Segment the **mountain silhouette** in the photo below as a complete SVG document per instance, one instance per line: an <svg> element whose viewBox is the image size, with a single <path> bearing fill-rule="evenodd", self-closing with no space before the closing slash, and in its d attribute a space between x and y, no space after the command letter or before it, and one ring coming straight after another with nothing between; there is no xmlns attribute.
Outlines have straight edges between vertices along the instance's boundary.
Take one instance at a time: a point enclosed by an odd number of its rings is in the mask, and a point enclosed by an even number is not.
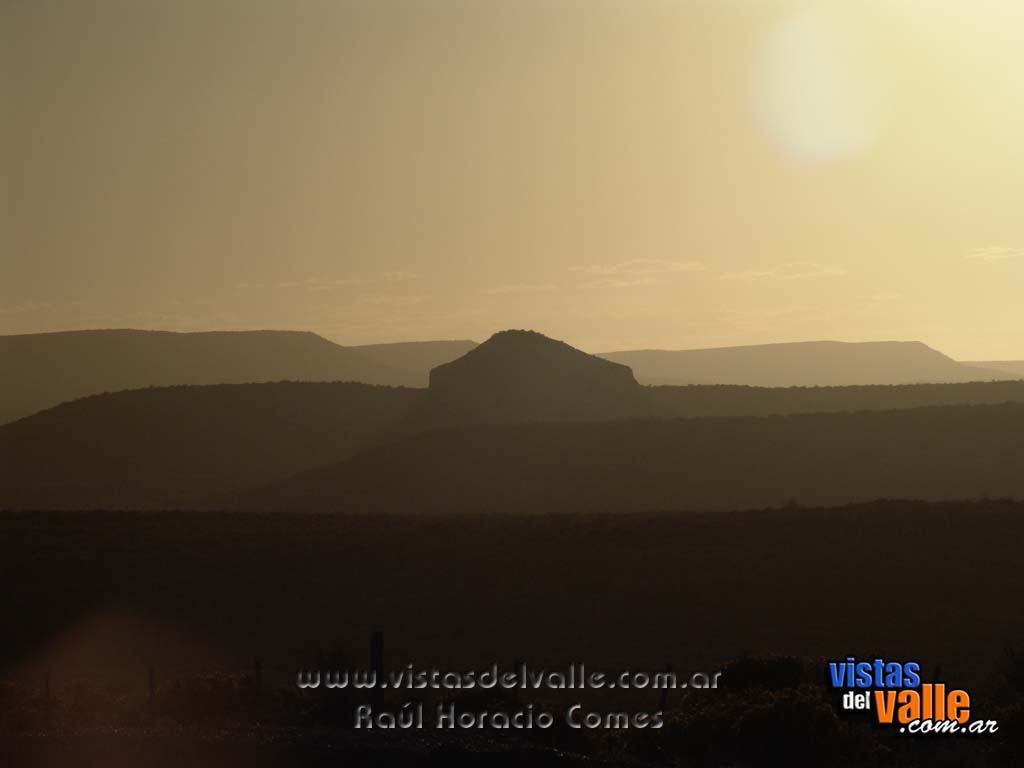
<svg viewBox="0 0 1024 768"><path fill-rule="evenodd" d="M3 382L3 397L0 401L0 424L75 398L103 392L150 386L261 382L285 380L320 381L350 381L394 385L402 383L403 374L385 364L351 348L342 347L312 333L284 331L252 331L188 333L130 330L94 330L7 336L0 336L0 376Z"/></svg>
<svg viewBox="0 0 1024 768"><path fill-rule="evenodd" d="M305 469L340 460L375 442L422 400L425 391L347 383L282 383L188 386L138 389L80 398L0 427L0 508L192 508L224 493L286 477Z"/></svg>
<svg viewBox="0 0 1024 768"><path fill-rule="evenodd" d="M423 421L432 424L475 423L503 423L527 421L567 421L614 418L634 414L642 392L629 367L598 358L534 331L508 330L500 332L454 361L435 367L429 377L429 411Z"/></svg>
<svg viewBox="0 0 1024 768"><path fill-rule="evenodd" d="M985 369L959 363L920 342L871 342L851 343L831 341L805 342L686 350L638 350L603 353L600 357L630 366L642 384L729 384L777 387L967 382L1020 378L1004 371Z"/></svg>
<svg viewBox="0 0 1024 768"><path fill-rule="evenodd" d="M702 407L723 415L807 411L811 401L851 400L851 392L809 398L796 394L779 410L779 398L757 394L752 400L773 402L745 410L752 402L751 392L660 393L653 398L637 395L636 380L646 384L718 383L767 387L864 385L921 382L963 382L1024 379L1024 362L959 363L917 342L840 343L814 342L682 351L636 350L592 356L533 332L507 331L494 335L479 355L468 355L479 347L472 341L430 341L343 347L310 332L254 331L186 333L129 330L97 330L0 336L0 425L65 401L93 394L151 386L282 381L355 381L373 384L422 387L431 384L430 369L439 368L431 402L409 425L412 430L445 423L563 420L702 414ZM890 398L864 391L863 404L848 407L871 407ZM597 359L632 367L637 378L628 382L626 370L598 366ZM901 395L897 407L928 404L932 401L906 402ZM957 392L951 402L975 402Z"/></svg>
<svg viewBox="0 0 1024 768"><path fill-rule="evenodd" d="M613 513L673 510L721 510L778 506L790 499L813 505L835 505L884 498L943 500L1024 496L1024 403L989 406L946 407L756 418L714 418L465 426L433 430L397 443L368 449L336 465L315 469L239 497L234 505L242 509L363 513Z"/></svg>
<svg viewBox="0 0 1024 768"><path fill-rule="evenodd" d="M555 442L572 433L571 422L631 421L630 435L661 435L660 429L638 421L688 418L678 429L704 435L710 447L736 433L736 440L756 443L769 439L770 431L756 432L771 420L754 421L739 434L734 417L870 411L976 404L1024 403L1024 381L848 387L757 387L726 385L638 386L628 368L585 353L531 331L505 331L433 371L429 389L400 389L352 384L241 384L212 386L188 385L130 390L82 398L0 426L0 508L143 508L231 506L238 495L322 466L332 465L374 448L414 458L409 465L378 466L364 470L383 485L409 487L408 502L417 508L418 481L436 470L437 456L421 462L411 447L440 441L433 450L460 455L462 440L478 440L473 449L482 457L503 455L518 432L492 431L493 445L458 430L465 425L541 424ZM808 428L801 443L779 443L779 450L795 458L834 439L828 417L799 424L820 424L820 431ZM455 352L454 345L415 344L413 356L400 349L385 350L391 360L418 359L420 366L433 356ZM664 461L680 460L678 471L684 475L695 466L709 478L724 470L705 456L676 456L669 445ZM619 468L599 462L594 471L633 474L636 470L627 455ZM867 431L880 417L854 412L842 425L859 424ZM333 505L334 491L312 489L297 496ZM557 489L563 458L552 457L550 484ZM396 489L382 489L382 499L364 501L367 508L391 508L385 497ZM580 501L562 500L572 509L588 500L589 486L580 478ZM847 465L837 464L820 470L841 479ZM921 462L929 462L932 448L916 447ZM540 491L530 506L550 507ZM509 470L518 476L521 458L510 459ZM746 481L738 474L723 480L725 486ZM578 448L594 456L600 441ZM755 497L757 504L777 502L768 494ZM711 493L695 500L711 505L717 503ZM947 418L947 410L930 408L936 419ZM765 467L783 459L766 454ZM733 491L725 488L718 495L725 500ZM846 496L821 501L842 504ZM637 456L646 450L638 437ZM694 499L681 495L674 504ZM633 497L618 500L629 507Z"/></svg>

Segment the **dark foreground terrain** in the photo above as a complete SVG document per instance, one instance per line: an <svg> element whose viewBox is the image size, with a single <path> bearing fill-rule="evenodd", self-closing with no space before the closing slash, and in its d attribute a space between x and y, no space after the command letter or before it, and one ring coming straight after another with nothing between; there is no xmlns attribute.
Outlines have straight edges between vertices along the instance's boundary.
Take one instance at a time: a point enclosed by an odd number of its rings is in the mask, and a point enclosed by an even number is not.
<svg viewBox="0 0 1024 768"><path fill-rule="evenodd" d="M1024 535L1024 504L996 500L967 503L880 502L835 509L790 508L714 514L399 517L192 513L8 513L0 529L0 608L5 619L2 646L2 720L4 749L27 765L156 765L156 755L187 754L191 765L540 765L549 764L766 765L1015 765L1023 675L1012 651L1024 645L1024 579L1018 550ZM350 731L354 701L335 691L298 691L293 682L299 668L367 668L371 631L384 632L384 665L466 670L521 660L551 668L576 660L604 670L724 670L722 690L673 694L664 702L653 692L589 700L595 708L667 709L665 729L532 735L374 734ZM889 737L837 715L823 687L824 660L849 655L916 659L972 693L1004 726L1001 737L943 746ZM550 691L538 695L537 705L566 703Z"/></svg>

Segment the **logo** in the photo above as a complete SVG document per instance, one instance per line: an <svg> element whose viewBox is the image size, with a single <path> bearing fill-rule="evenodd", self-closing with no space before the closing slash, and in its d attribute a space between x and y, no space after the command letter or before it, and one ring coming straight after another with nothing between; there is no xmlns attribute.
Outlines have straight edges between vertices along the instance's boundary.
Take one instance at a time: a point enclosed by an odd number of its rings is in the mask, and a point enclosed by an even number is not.
<svg viewBox="0 0 1024 768"><path fill-rule="evenodd" d="M841 707L843 711L867 713L879 727L896 729L903 734L992 734L999 730L996 721L973 718L971 695L967 691L938 680L923 681L920 664L914 661L887 661L877 658L872 661L859 661L852 656L843 660L828 662L828 677L832 690L841 691Z"/></svg>

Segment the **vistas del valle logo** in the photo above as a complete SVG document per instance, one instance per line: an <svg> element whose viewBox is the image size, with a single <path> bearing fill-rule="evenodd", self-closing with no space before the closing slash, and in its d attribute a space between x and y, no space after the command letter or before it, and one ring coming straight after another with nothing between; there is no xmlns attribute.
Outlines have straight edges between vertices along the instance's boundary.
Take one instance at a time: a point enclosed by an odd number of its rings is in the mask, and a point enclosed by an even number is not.
<svg viewBox="0 0 1024 768"><path fill-rule="evenodd" d="M828 662L828 676L832 688L841 692L841 706L843 710L870 714L879 726L896 728L902 734L992 734L999 730L996 721L973 718L971 696L967 691L938 680L922 681L920 663L913 661L895 662L876 658L872 661L859 661L852 656L844 660Z"/></svg>

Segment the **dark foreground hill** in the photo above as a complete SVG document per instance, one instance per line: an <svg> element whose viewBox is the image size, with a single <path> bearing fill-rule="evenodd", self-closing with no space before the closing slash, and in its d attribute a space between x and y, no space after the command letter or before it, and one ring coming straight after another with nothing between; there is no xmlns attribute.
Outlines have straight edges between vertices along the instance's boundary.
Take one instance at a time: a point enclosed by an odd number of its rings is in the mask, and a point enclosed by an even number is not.
<svg viewBox="0 0 1024 768"><path fill-rule="evenodd" d="M1024 402L1024 382L847 387L769 388L730 386L645 387L636 384L629 370L533 332L501 332L457 360L434 369L430 390L404 390L356 385L250 384L153 388L84 398L0 427L0 508L150 508L280 504L282 508L331 508L390 511L500 508L504 511L582 509L645 509L691 505L712 507L770 503L807 493L803 485L769 484L759 475L775 465L795 473L805 452L824 462L834 449L836 423L854 443L869 434L904 445L916 426L897 417L861 414L794 422L722 420L654 425L639 420L713 416L724 417L898 409L925 406ZM858 465L859 457L834 456L834 462L807 469L835 494L818 494L814 499L836 502L890 493L872 469ZM279 497L248 493L296 474L347 459L364 448L391 443L338 469L340 480L300 478ZM423 437L433 429L472 425L538 424L527 430L448 431ZM763 443L767 436L779 444L746 467L730 469L733 454L740 458ZM428 343L415 351L390 350L391 359L428 359L441 351ZM843 472L862 469L872 484L853 496ZM938 498L927 485L910 483L897 494ZM595 430L557 422L636 421ZM995 492L996 485L965 483L965 490ZM941 447L914 446L929 462ZM629 485L649 471L658 473L636 489ZM689 471L701 475L697 482L678 487ZM944 411L931 411L939 426L950 419ZM962 465L952 476L974 471ZM762 488L739 496L741 489Z"/></svg>
<svg viewBox="0 0 1024 768"><path fill-rule="evenodd" d="M131 330L97 330L6 336L0 336L0 423L11 421L68 400L102 392L153 386L261 382L288 380L311 381L356 381L374 384L400 384L404 374L360 352L333 343L313 333L282 331L253 331L186 333Z"/></svg>
<svg viewBox="0 0 1024 768"><path fill-rule="evenodd" d="M133 390L82 398L0 427L0 508L77 508L176 507L199 504L213 495L284 477L320 464L339 461L375 441L422 400L423 390L369 386L364 384L283 382L266 384L187 386Z"/></svg>
<svg viewBox="0 0 1024 768"><path fill-rule="evenodd" d="M880 498L961 499L987 495L1024 498L1024 403L993 406L953 407L755 418L658 420L456 427L431 431L391 445L370 449L334 466L322 467L237 499L233 506L246 509L339 511L361 513L537 513L653 511L669 509L730 509L781 504L790 498L806 504L838 504Z"/></svg>
<svg viewBox="0 0 1024 768"><path fill-rule="evenodd" d="M875 342L849 343L830 341L818 341L689 350L639 350L605 353L601 357L630 366L642 384L731 384L774 387L930 383L984 381L999 379L1020 378L1020 374L975 367L957 362L920 342Z"/></svg>
<svg viewBox="0 0 1024 768"><path fill-rule="evenodd" d="M510 409L502 399L475 401L476 411L452 413L433 407L429 390L380 388L362 385L278 383L265 384L155 388L96 396L69 403L0 427L0 508L211 507L225 502L218 492L260 487L272 480L345 459L363 448L394 440L397 456L408 450L400 441L472 417L479 421L534 423L550 410ZM583 419L758 416L987 403L1024 402L1024 382L992 382L971 384L812 388L765 388L714 386L625 388L625 396L604 406L581 397ZM817 419L804 437L809 444L830 444L829 419ZM387 486L417 483L418 465L406 470L388 473ZM701 426L702 434L734 434L735 424L728 419ZM496 430L493 445L485 445L482 458L501 451L509 433ZM846 421L872 423L868 414L853 414ZM477 457L471 456L465 469L471 483ZM559 432L551 423L537 428ZM797 494L779 491L778 499ZM559 464L550 467L557 479Z"/></svg>
<svg viewBox="0 0 1024 768"><path fill-rule="evenodd" d="M970 383L805 387L756 387L733 385L644 386L643 406L636 415L646 417L758 416L872 410L890 410L947 405L976 405L1024 402L1024 381L991 381Z"/></svg>
<svg viewBox="0 0 1024 768"><path fill-rule="evenodd" d="M666 710L665 729L574 732L559 727L537 737L561 751L591 750L590 767L610 751L613 765L638 767L647 758L666 768L843 768L1019 767L1024 618L1014 599L1024 588L1018 543L1024 535L1024 505L995 500L972 503L877 502L848 508L772 509L730 513L593 516L379 517L161 513L18 513L5 520L0 542L0 614L13 617L0 637L0 679L23 684L0 688L4 729L28 731L17 746L37 759L30 765L137 766L547 766L541 756L480 753L462 763L475 731L455 731L427 755L395 756L405 737L388 730L350 750L353 708L368 696L321 690L323 697L302 696L294 684L296 669L365 669L371 630L383 630L386 669L478 670L523 660L533 669L561 670L572 660L601 671L723 671L721 688L708 691L639 691L627 700L617 691L519 691L513 700L454 693L460 708L476 711L526 706L562 714L572 701L598 712ZM973 717L998 719L1002 738L888 739L819 691L827 661L849 656L918 661L926 680L941 679L971 692ZM262 694L253 686L253 659L262 661ZM14 764L15 751L0 744L5 766ZM395 709L414 695L379 702ZM433 741L435 728L407 735ZM282 754L296 740L306 748ZM1016 743L1017 753L993 754ZM493 737L507 745L510 732Z"/></svg>

